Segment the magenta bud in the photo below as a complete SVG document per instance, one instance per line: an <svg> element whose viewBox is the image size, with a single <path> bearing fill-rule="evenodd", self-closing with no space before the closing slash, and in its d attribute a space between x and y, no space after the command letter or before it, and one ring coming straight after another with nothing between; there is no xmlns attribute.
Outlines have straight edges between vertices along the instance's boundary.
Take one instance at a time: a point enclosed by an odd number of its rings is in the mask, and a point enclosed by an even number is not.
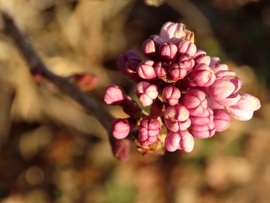
<svg viewBox="0 0 270 203"><path fill-rule="evenodd" d="M221 100L227 98L229 96L233 93L234 93L236 89L238 89L238 87L236 87L234 83L229 80L223 79L218 79L208 88L210 96L214 99L217 100ZM236 84L238 85L238 83Z"/></svg>
<svg viewBox="0 0 270 203"><path fill-rule="evenodd" d="M215 74L217 79L225 79L231 77L233 77L237 74L233 71L227 70L219 70L221 71L217 71Z"/></svg>
<svg viewBox="0 0 270 203"><path fill-rule="evenodd" d="M217 132L221 132L225 130L229 127L230 123L230 115L228 113L221 109L215 109L214 112L214 121L215 127Z"/></svg>
<svg viewBox="0 0 270 203"><path fill-rule="evenodd" d="M196 89L189 89L183 97L183 103L188 109L190 113L190 115L195 115L195 116L203 113L205 110L207 106L207 102L205 93L203 91Z"/></svg>
<svg viewBox="0 0 270 203"><path fill-rule="evenodd" d="M140 56L137 52L130 50L125 53L119 56L117 61L117 65L120 71L126 75L131 79L137 82L141 80L141 78L139 78L136 71L138 66L142 61L141 57Z"/></svg>
<svg viewBox="0 0 270 203"><path fill-rule="evenodd" d="M154 143L157 139L160 131L160 123L157 119L150 116L151 117L144 117L140 122L138 129L138 137L139 143L143 146L149 145Z"/></svg>
<svg viewBox="0 0 270 203"><path fill-rule="evenodd" d="M207 55L201 55L197 57L196 56L195 62L198 64L204 64L209 66L211 61L211 57Z"/></svg>
<svg viewBox="0 0 270 203"><path fill-rule="evenodd" d="M209 109L211 108L206 108L202 114L199 114L194 116L190 116L190 118L192 125L206 125L211 122L212 122L214 117L213 114L213 110Z"/></svg>
<svg viewBox="0 0 270 203"><path fill-rule="evenodd" d="M192 57L194 56L197 50L196 45L193 43L187 40L181 40L177 45L178 51L180 54L184 54L189 56Z"/></svg>
<svg viewBox="0 0 270 203"><path fill-rule="evenodd" d="M148 106L152 104L154 99L156 99L158 95L158 89L157 85L151 84L148 82L143 81L138 83L137 82L135 93L139 99L142 105L144 106Z"/></svg>
<svg viewBox="0 0 270 203"><path fill-rule="evenodd" d="M211 57L210 65L208 65L212 68L214 68L218 66L220 62L220 58L218 57Z"/></svg>
<svg viewBox="0 0 270 203"><path fill-rule="evenodd" d="M231 106L235 104L240 100L241 96L238 94L231 94L231 95L224 99L222 99L216 100L218 99L214 100L219 104L223 106Z"/></svg>
<svg viewBox="0 0 270 203"><path fill-rule="evenodd" d="M120 139L122 140L113 140L112 143L112 150L114 157L120 161L124 161L128 160L129 156L129 153L130 145L129 141L125 139Z"/></svg>
<svg viewBox="0 0 270 203"><path fill-rule="evenodd" d="M154 66L154 61L150 60L146 60L148 61L144 61L138 65L137 70L137 74L143 79L151 79L156 78L156 74L155 70L153 66Z"/></svg>
<svg viewBox="0 0 270 203"><path fill-rule="evenodd" d="M142 47L143 51L147 57L149 54L150 56L156 54L156 47L155 43L152 39L148 39L144 41Z"/></svg>
<svg viewBox="0 0 270 203"><path fill-rule="evenodd" d="M186 130L185 131L173 132L169 132L165 139L165 141L164 146L167 151L173 152L177 150L182 150L186 152L190 152L193 150L194 146L194 140L192 135Z"/></svg>
<svg viewBox="0 0 270 203"><path fill-rule="evenodd" d="M112 132L113 136L117 139L123 139L127 137L131 129L135 127L135 122L132 120L130 119L126 119L118 118L114 120L112 124Z"/></svg>
<svg viewBox="0 0 270 203"><path fill-rule="evenodd" d="M259 99L251 95L244 93L239 93L241 97L239 101L235 104L231 106L226 107L226 109L230 115L234 118L238 120L248 120L252 118L253 114L254 111L258 110L261 106Z"/></svg>
<svg viewBox="0 0 270 203"><path fill-rule="evenodd" d="M180 23L166 22L162 27L160 32L160 36L163 40L165 42L171 42L176 43L181 40L186 38L189 33L190 35L190 31L186 30L184 24Z"/></svg>
<svg viewBox="0 0 270 203"><path fill-rule="evenodd" d="M214 71L216 73L220 71L228 71L229 69L228 65L226 64L216 64L216 66L212 68ZM212 57L211 59L213 59Z"/></svg>
<svg viewBox="0 0 270 203"><path fill-rule="evenodd" d="M180 130L181 131L185 130L190 126L191 122L189 118L189 112L187 108L184 105L178 104L174 106L170 106L165 110L164 114L164 118L165 126L171 131L176 132Z"/></svg>
<svg viewBox="0 0 270 203"><path fill-rule="evenodd" d="M188 55L184 55L179 58L178 63L174 63L170 65L169 70L169 74L171 79L175 81L181 80L182 79L187 75L188 71L192 69L194 67L195 63L193 59L188 57L186 56Z"/></svg>
<svg viewBox="0 0 270 203"><path fill-rule="evenodd" d="M138 65L142 60L140 56L136 51L130 50L126 52L125 53L120 55L117 60L117 65L120 71L124 73L125 75L127 71L127 66L126 66L128 61L132 61L137 62L136 64Z"/></svg>
<svg viewBox="0 0 270 203"><path fill-rule="evenodd" d="M127 97L127 95L126 95L121 87L114 85L109 85L111 86L106 87L104 96L104 100L106 104L113 105L122 105Z"/></svg>
<svg viewBox="0 0 270 203"><path fill-rule="evenodd" d="M172 106L176 105L178 103L179 99L181 96L180 90L177 88L171 85L167 86L162 90L162 98L163 102L165 102Z"/></svg>
<svg viewBox="0 0 270 203"><path fill-rule="evenodd" d="M146 56L152 59L153 58L155 58L157 54L157 49L158 51L159 47L163 42L163 40L157 35L152 35L151 37L144 41L144 42L142 46L143 51Z"/></svg>
<svg viewBox="0 0 270 203"><path fill-rule="evenodd" d="M159 51L160 56L161 56L165 58L170 60L174 58L177 52L177 46L175 44L169 43L164 43L160 46Z"/></svg>
<svg viewBox="0 0 270 203"><path fill-rule="evenodd" d="M198 49L197 50L193 57L195 60L200 57L202 57L207 55L205 51Z"/></svg>
<svg viewBox="0 0 270 203"><path fill-rule="evenodd" d="M207 107L211 108L212 109L224 109L224 106L218 103L210 97L208 97L206 98L207 102Z"/></svg>
<svg viewBox="0 0 270 203"><path fill-rule="evenodd" d="M164 146L167 151L172 152L173 152L179 149L180 148L179 146L181 138L179 133L175 132L171 132L166 136Z"/></svg>
<svg viewBox="0 0 270 203"><path fill-rule="evenodd" d="M192 69L194 67L195 63L194 59L191 58L187 55L183 55L179 57L178 63L180 68L185 69L188 71Z"/></svg>
<svg viewBox="0 0 270 203"><path fill-rule="evenodd" d="M204 64L197 64L199 65L195 66L188 76L189 84L194 87L194 86L207 87L213 84L216 78L214 73L210 67Z"/></svg>
<svg viewBox="0 0 270 203"><path fill-rule="evenodd" d="M160 62L159 62L155 64L155 70L157 77L165 81L167 80L168 70L167 72L168 67L167 67L168 65L164 63Z"/></svg>
<svg viewBox="0 0 270 203"><path fill-rule="evenodd" d="M194 146L194 139L192 135L190 134L188 130L184 130L186 131L181 131L180 134L181 138L180 143L180 147L183 151L187 152L191 152L193 150Z"/></svg>
<svg viewBox="0 0 270 203"><path fill-rule="evenodd" d="M141 58L135 51L130 50L125 53L119 56L117 61L117 65L120 71L126 75L130 78L135 81L139 81L141 80L138 76L136 72L137 66L141 63L142 59Z"/></svg>
<svg viewBox="0 0 270 203"><path fill-rule="evenodd" d="M242 86L243 82L238 78L232 78L228 80L233 83L235 87L234 91L233 92L233 93L237 93L240 89Z"/></svg>
<svg viewBox="0 0 270 203"><path fill-rule="evenodd" d="M175 63L171 65L169 69L169 73L170 77L171 80L176 81L183 79L187 74L187 70L184 68L182 68L179 66L180 65Z"/></svg>
<svg viewBox="0 0 270 203"><path fill-rule="evenodd" d="M137 82L141 81L141 79L137 74L137 68L138 66L141 62L141 60L133 59L129 59L131 60L128 60L126 64L126 68L124 74L128 76L131 79Z"/></svg>
<svg viewBox="0 0 270 203"><path fill-rule="evenodd" d="M86 72L81 72L83 73L79 73L71 75L68 78L69 81L80 89L84 91L90 91L94 89L100 81L100 78L96 75L92 73ZM40 82L39 81L40 78L38 73L37 75L34 71L33 75L37 77L34 78L37 79L36 82Z"/></svg>
<svg viewBox="0 0 270 203"><path fill-rule="evenodd" d="M193 136L194 137L202 139L204 138L208 138L212 137L215 133L215 126L214 121L211 122L205 125L191 125L189 129L189 131Z"/></svg>

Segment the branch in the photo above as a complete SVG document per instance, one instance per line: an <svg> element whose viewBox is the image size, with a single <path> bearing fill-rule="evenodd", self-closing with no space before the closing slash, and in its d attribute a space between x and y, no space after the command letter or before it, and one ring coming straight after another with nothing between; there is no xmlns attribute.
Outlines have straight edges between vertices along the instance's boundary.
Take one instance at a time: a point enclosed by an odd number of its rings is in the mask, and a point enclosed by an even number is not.
<svg viewBox="0 0 270 203"><path fill-rule="evenodd" d="M16 45L22 54L24 58L27 63L32 74L38 74L40 75L55 85L60 89L67 94L76 101L83 107L84 107L87 113L94 115L97 119L104 127L108 132L109 135L111 130L111 124L114 119L114 117L100 106L97 102L87 95L83 93L80 89L73 85L66 79L62 77L56 75L49 70L35 51L28 42L26 38L17 27L12 18L3 12L2 14L4 23L4 29L6 33L10 35L11 38L15 41ZM110 141L111 140L111 136L109 136Z"/></svg>

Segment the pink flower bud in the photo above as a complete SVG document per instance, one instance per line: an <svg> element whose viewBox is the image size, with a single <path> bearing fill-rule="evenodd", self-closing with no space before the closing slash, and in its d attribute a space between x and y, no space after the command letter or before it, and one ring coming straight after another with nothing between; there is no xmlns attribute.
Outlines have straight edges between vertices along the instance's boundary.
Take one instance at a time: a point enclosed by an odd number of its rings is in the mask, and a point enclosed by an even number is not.
<svg viewBox="0 0 270 203"><path fill-rule="evenodd" d="M261 106L259 99L251 95L244 93L240 93L241 98L240 99L237 103L231 106L226 107L226 109L230 115L234 118L238 120L248 120L252 118L253 114L254 111L258 110Z"/></svg>
<svg viewBox="0 0 270 203"><path fill-rule="evenodd" d="M146 146L147 145L152 144L157 140L160 130L160 123L156 118L150 117L144 117L140 122L140 124L138 128L138 138L139 142L142 146Z"/></svg>
<svg viewBox="0 0 270 203"><path fill-rule="evenodd" d="M154 61L150 60L146 60L148 61L145 61L138 65L137 70L137 74L143 79L151 79L156 78L156 74L155 70L153 66L154 66Z"/></svg>
<svg viewBox="0 0 270 203"><path fill-rule="evenodd" d="M220 61L220 58L218 57L211 57L210 65L208 65L212 68L214 68L218 66Z"/></svg>
<svg viewBox="0 0 270 203"><path fill-rule="evenodd" d="M205 93L203 91L196 89L189 89L183 97L183 103L188 109L190 113L190 115L194 115L195 116L203 113L205 110L207 106L207 102Z"/></svg>
<svg viewBox="0 0 270 203"><path fill-rule="evenodd" d="M212 67L210 66L216 74L218 72L221 71L228 71L229 69L228 65L224 64L213 64L216 66ZM213 58L212 56L211 60L213 59ZM212 62L213 61L211 61L210 65Z"/></svg>
<svg viewBox="0 0 270 203"><path fill-rule="evenodd" d="M193 86L207 87L211 85L212 85L216 78L214 73L210 67L204 64L198 64L198 65L194 67L194 69L190 73L188 76L188 78L190 86L195 87Z"/></svg>
<svg viewBox="0 0 270 203"><path fill-rule="evenodd" d="M164 114L164 118L165 126L171 131L176 132L180 130L181 131L185 130L190 126L191 122L189 118L189 112L187 108L184 105L178 104L174 106L170 106L165 110Z"/></svg>
<svg viewBox="0 0 270 203"><path fill-rule="evenodd" d="M232 78L228 80L233 83L235 87L234 91L233 92L233 93L237 93L238 91L238 89L239 91L242 86L242 81L238 78Z"/></svg>
<svg viewBox="0 0 270 203"><path fill-rule="evenodd" d="M214 112L214 121L215 127L217 132L221 132L225 130L229 127L230 123L230 115L228 113L221 109L215 109Z"/></svg>
<svg viewBox="0 0 270 203"><path fill-rule="evenodd" d="M194 39L193 33L187 30L186 29L184 24L180 23L166 22L161 29L160 33L160 37L162 38L164 42L171 42L176 43L181 40L184 39L189 39L193 42L194 41L193 37Z"/></svg>
<svg viewBox="0 0 270 203"><path fill-rule="evenodd" d="M231 95L231 94L235 92L236 88L238 91L238 87L235 86L237 85L229 80L223 79L218 79L208 88L209 92L210 95L213 99L218 100L224 99ZM238 86L238 83L237 84Z"/></svg>
<svg viewBox="0 0 270 203"><path fill-rule="evenodd" d="M120 161L125 161L129 158L129 154L130 144L128 140L122 139L120 140L113 140L112 143L112 150L114 157Z"/></svg>
<svg viewBox="0 0 270 203"><path fill-rule="evenodd" d="M217 71L215 74L217 79L224 79L235 76L237 74L233 71L227 70L219 70L221 71Z"/></svg>
<svg viewBox="0 0 270 203"><path fill-rule="evenodd" d="M190 56L190 57L194 56L197 50L196 45L193 43L187 40L181 40L177 45L178 51L180 54L184 54Z"/></svg>
<svg viewBox="0 0 270 203"><path fill-rule="evenodd" d="M120 71L126 75L130 78L135 81L140 81L140 79L137 75L136 71L137 67L141 62L142 61L141 57L134 51L130 50L125 53L119 56L117 61L117 65Z"/></svg>
<svg viewBox="0 0 270 203"><path fill-rule="evenodd" d="M165 81L167 80L167 75L168 75L167 71L168 67L166 66L169 66L165 63L164 63L159 62L155 64L155 70L157 77Z"/></svg>
<svg viewBox="0 0 270 203"><path fill-rule="evenodd" d="M126 67L124 74L128 76L131 79L137 82L141 81L142 80L137 74L137 68L138 66L141 62L141 60L133 59L129 59L126 63L125 67Z"/></svg>
<svg viewBox="0 0 270 203"><path fill-rule="evenodd" d="M179 149L180 147L179 148L181 138L179 133L175 132L171 132L166 136L164 146L167 151L172 152L173 152Z"/></svg>
<svg viewBox="0 0 270 203"><path fill-rule="evenodd" d="M233 77L237 74L233 71L229 70L228 65L224 64L217 64L211 68L213 69L213 70L215 74L217 79L226 79L230 77Z"/></svg>
<svg viewBox="0 0 270 203"><path fill-rule="evenodd" d="M195 60L200 57L206 56L207 55L205 51L198 49L197 50L194 56L193 55L194 60Z"/></svg>
<svg viewBox="0 0 270 203"><path fill-rule="evenodd" d="M164 43L160 46L159 50L160 56L165 58L166 59L170 60L174 58L177 52L177 46L171 43Z"/></svg>
<svg viewBox="0 0 270 203"><path fill-rule="evenodd" d="M180 57L178 63L173 63L169 68L169 74L171 79L175 81L181 80L182 79L187 75L188 71L192 69L194 67L195 63L193 59L188 57L185 55L184 55Z"/></svg>
<svg viewBox="0 0 270 203"><path fill-rule="evenodd" d="M121 87L115 85L111 85L107 87L106 87L104 96L104 100L106 104L115 105L122 105L125 101L127 97L127 96L124 92Z"/></svg>
<svg viewBox="0 0 270 203"><path fill-rule="evenodd" d="M171 80L176 81L183 79L187 74L187 70L183 68L180 68L179 64L174 63L174 64L171 65L169 69L169 73L170 77Z"/></svg>
<svg viewBox="0 0 270 203"><path fill-rule="evenodd" d="M153 35L151 36L145 41L144 42L142 46L143 51L145 55L151 59L153 59L157 57L157 54L159 47L163 42L163 40L157 35Z"/></svg>
<svg viewBox="0 0 270 203"><path fill-rule="evenodd" d="M206 56L208 55L204 56L201 56L197 58L196 58L195 62L198 64L202 63L209 66L211 61L211 60L210 56Z"/></svg>
<svg viewBox="0 0 270 203"><path fill-rule="evenodd" d="M206 125L211 122L212 122L214 117L213 114L213 110L209 109L211 108L206 108L202 114L199 114L194 116L190 116L190 118L192 125Z"/></svg>
<svg viewBox="0 0 270 203"><path fill-rule="evenodd" d="M231 106L235 104L240 100L241 96L238 94L231 94L231 95L224 99L216 99L215 101L219 104L225 107L226 106Z"/></svg>
<svg viewBox="0 0 270 203"><path fill-rule="evenodd" d="M169 105L173 106L177 104L179 99L181 95L180 90L177 88L171 85L170 86L166 86L162 91L162 98L163 102L165 102L169 103Z"/></svg>
<svg viewBox="0 0 270 203"><path fill-rule="evenodd" d="M125 74L127 73L127 68L131 68L126 66L128 61L132 61L136 62L134 66L137 64L138 65L142 60L140 56L136 51L130 50L126 52L125 53L120 55L117 60L117 63L119 70ZM133 67L132 68L133 70Z"/></svg>
<svg viewBox="0 0 270 203"><path fill-rule="evenodd" d="M139 99L142 105L144 106L148 106L152 104L154 99L156 99L158 95L158 89L157 85L151 84L147 82L143 81L138 83L137 82L135 93Z"/></svg>
<svg viewBox="0 0 270 203"><path fill-rule="evenodd" d="M224 106L218 103L210 97L205 98L207 99L207 106L212 109L224 109Z"/></svg>
<svg viewBox="0 0 270 203"><path fill-rule="evenodd" d="M180 149L186 152L191 152L193 150L194 146L194 139L192 135L190 134L188 130L184 130L186 131L181 131L180 134L181 138L180 143Z"/></svg>
<svg viewBox="0 0 270 203"><path fill-rule="evenodd" d="M89 91L95 88L99 82L100 80L100 79L97 75L87 72L83 72L85 73L80 73L72 75L68 77L69 81L75 85L79 88L84 91Z"/></svg>
<svg viewBox="0 0 270 203"><path fill-rule="evenodd" d="M165 139L165 141L164 146L167 151L173 152L177 150L182 150L186 152L190 152L193 150L194 146L194 140L192 135L186 130L185 131L175 132L169 132Z"/></svg>
<svg viewBox="0 0 270 203"><path fill-rule="evenodd" d="M212 137L215 133L215 126L214 121L211 122L205 125L191 125L189 129L189 131L194 137L202 139L204 138L208 138Z"/></svg>
<svg viewBox="0 0 270 203"><path fill-rule="evenodd" d="M129 119L124 119L118 118L114 120L112 124L112 132L113 136L117 139L123 139L127 137L131 129L135 127L135 122L133 120Z"/></svg>
<svg viewBox="0 0 270 203"><path fill-rule="evenodd" d="M187 55L183 55L179 57L178 63L180 67L180 68L185 69L188 71L192 69L194 67L195 63L195 61Z"/></svg>

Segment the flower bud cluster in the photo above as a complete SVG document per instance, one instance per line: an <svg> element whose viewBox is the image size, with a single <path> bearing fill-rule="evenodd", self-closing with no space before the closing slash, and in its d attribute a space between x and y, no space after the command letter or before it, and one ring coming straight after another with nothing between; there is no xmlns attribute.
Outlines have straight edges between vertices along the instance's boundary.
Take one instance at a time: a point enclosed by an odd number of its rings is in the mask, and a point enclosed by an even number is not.
<svg viewBox="0 0 270 203"><path fill-rule="evenodd" d="M112 125L112 132L114 137L118 139L126 138L133 128L138 127L138 134L136 138L139 147L148 147L156 143L162 143L162 146L168 151L182 150L188 152L192 151L194 146L194 138L210 138L217 132L225 131L229 126L231 117L240 120L248 120L252 118L254 111L260 109L260 102L256 97L239 91L242 85L241 80L237 77L235 72L231 71L226 64L221 64L219 57L211 57L205 52L198 49L194 43L194 37L193 32L185 29L185 25L181 23L177 23L167 22L162 28L160 34L151 36L142 44L142 51L148 60L144 60L134 51L128 51L117 58L120 71L136 82L135 93L139 100L140 104L131 99L120 87L113 85L108 86L105 92L104 101L108 104L121 106L129 116L128 118L116 118ZM149 114L141 108L149 107Z"/></svg>

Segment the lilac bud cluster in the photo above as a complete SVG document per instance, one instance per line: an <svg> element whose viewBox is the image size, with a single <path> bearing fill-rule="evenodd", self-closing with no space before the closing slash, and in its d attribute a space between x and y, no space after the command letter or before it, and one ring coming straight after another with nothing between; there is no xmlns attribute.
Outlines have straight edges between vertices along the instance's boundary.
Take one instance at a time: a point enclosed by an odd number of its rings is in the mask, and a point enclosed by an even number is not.
<svg viewBox="0 0 270 203"><path fill-rule="evenodd" d="M138 134L136 138L139 147L148 147L156 143L161 143L163 148L170 151L182 150L188 152L192 151L194 146L194 138L210 138L217 132L225 131L229 126L231 117L240 120L248 120L252 118L254 111L260 109L260 102L256 97L239 91L242 85L241 80L237 77L235 72L230 70L226 64L221 64L219 57L211 57L205 52L198 49L194 43L194 37L193 32L186 30L185 25L181 23L166 22L163 26L159 35L150 36L142 45L144 55L149 59L143 60L137 52L129 50L118 58L118 66L120 71L136 82L135 93L141 104L137 103L127 95L124 92L120 87L113 85L108 86L105 92L104 101L108 104L121 106L126 114L130 116L127 118L116 118L112 125L112 132L114 137L118 139L125 139L133 128L138 127ZM141 108L150 106L148 113Z"/></svg>

